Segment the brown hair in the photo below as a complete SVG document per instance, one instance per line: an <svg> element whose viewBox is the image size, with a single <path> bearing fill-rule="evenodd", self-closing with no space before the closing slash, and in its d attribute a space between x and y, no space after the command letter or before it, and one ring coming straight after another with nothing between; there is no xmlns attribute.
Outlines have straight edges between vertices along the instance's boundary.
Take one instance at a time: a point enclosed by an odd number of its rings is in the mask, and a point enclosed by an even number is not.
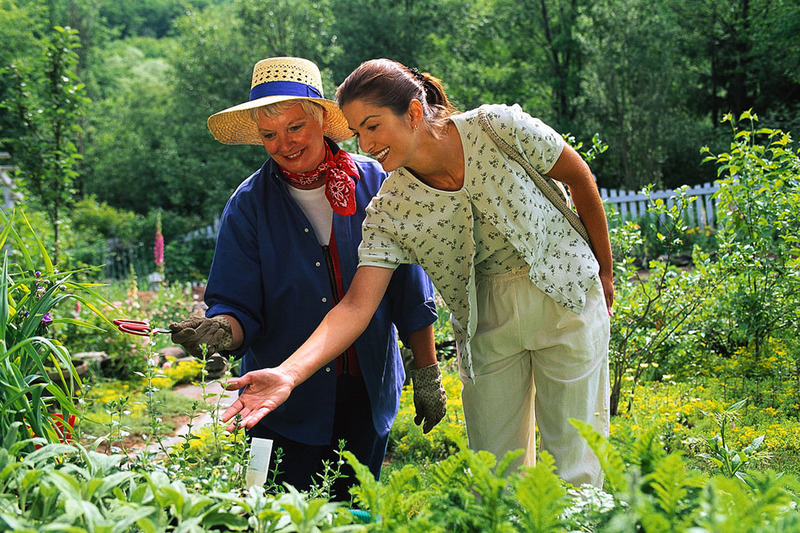
<svg viewBox="0 0 800 533"><path fill-rule="evenodd" d="M336 99L340 108L357 99L364 100L377 107L388 107L396 116L401 116L407 112L411 101L416 99L423 104L423 124L435 137L449 117L457 112L447 98L440 80L427 73L421 73L414 69L410 69L396 61L385 59L374 59L364 62L346 78L336 91Z"/></svg>

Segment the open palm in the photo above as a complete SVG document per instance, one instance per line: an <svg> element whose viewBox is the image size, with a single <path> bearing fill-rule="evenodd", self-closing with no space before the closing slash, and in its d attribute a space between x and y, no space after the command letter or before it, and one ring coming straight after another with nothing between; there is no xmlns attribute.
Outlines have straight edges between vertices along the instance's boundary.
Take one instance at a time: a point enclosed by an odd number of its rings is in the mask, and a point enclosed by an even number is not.
<svg viewBox="0 0 800 533"><path fill-rule="evenodd" d="M292 388L291 380L285 373L275 368L268 368L249 372L240 378L231 380L226 384L226 390L235 390L244 389L238 398L222 415L222 422L228 422L238 414L242 417L238 425L247 429L251 428L267 415L283 403L290 395ZM232 432L235 428L236 424L230 424L227 429Z"/></svg>

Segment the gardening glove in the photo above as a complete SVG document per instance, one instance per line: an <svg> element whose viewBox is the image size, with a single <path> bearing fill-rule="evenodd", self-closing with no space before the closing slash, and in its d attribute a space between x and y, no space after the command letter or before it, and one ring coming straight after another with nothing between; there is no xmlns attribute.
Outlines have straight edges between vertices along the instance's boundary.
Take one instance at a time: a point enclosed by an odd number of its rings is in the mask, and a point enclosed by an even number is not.
<svg viewBox="0 0 800 533"><path fill-rule="evenodd" d="M410 374L413 387L413 395L416 414L414 423L419 426L424 420L423 433L428 433L444 416L446 412L446 393L442 385L442 376L438 364L434 364L418 369L411 369Z"/></svg>
<svg viewBox="0 0 800 533"><path fill-rule="evenodd" d="M183 321L169 324L168 327L171 332L171 338L173 343L182 345L190 355L197 357L203 357L201 345L205 344L207 348L206 355L208 356L231 347L233 340L231 325L225 317L217 316L211 318L199 317L191 317Z"/></svg>

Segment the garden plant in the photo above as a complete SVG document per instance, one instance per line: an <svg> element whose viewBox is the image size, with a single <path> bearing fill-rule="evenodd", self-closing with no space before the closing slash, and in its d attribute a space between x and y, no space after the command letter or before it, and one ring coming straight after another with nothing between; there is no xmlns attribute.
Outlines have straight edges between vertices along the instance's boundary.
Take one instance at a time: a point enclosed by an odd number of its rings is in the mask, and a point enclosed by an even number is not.
<svg viewBox="0 0 800 533"><path fill-rule="evenodd" d="M666 257L641 266L625 252L636 249L644 233L631 222L613 227L618 259L617 300L612 325L612 375L616 397L611 437L606 439L579 422L573 422L600 459L607 479L602 489L564 485L550 456L543 451L536 466L510 470L515 453L500 458L467 449L460 403L460 389L447 321L436 323L449 404L448 416L427 435L415 424L411 392L404 391L401 408L391 434L387 464L379 481L341 445L339 462L331 463L311 491L302 494L288 486L244 487L248 444L240 430L228 435L219 422L220 396L211 391L206 361L180 362L158 353L169 341L149 336L134 342L112 328L109 318L138 315L163 323L197 305L186 286L162 282L144 292L134 272L120 287L97 287L86 270L59 272L27 218L20 212L4 217L0 243L6 246L0 282L2 445L0 449L0 531L387 531L474 531L723 532L800 531L798 465L786 459L800 451L800 434L795 427L799 396L798 345L786 328L797 328L798 241L792 230L798 211L798 155L786 133L752 129L735 130L730 152L714 156L724 177L718 198L729 215L717 230L714 250L695 248L692 266L678 268ZM650 212L664 230L655 232L664 249L678 249L688 229L680 213L689 200L679 194L671 205L654 202ZM186 408L189 429L175 441L166 422L170 389L186 380L196 382L203 394ZM108 349L112 372L95 367L85 380L76 377L70 345ZM349 502L330 502L328 490L345 460L353 465L359 482ZM62 371L60 386L46 370L48 360ZM197 424L201 411L210 414L210 425ZM134 447L123 433L139 436ZM130 431L135 416L144 421Z"/></svg>

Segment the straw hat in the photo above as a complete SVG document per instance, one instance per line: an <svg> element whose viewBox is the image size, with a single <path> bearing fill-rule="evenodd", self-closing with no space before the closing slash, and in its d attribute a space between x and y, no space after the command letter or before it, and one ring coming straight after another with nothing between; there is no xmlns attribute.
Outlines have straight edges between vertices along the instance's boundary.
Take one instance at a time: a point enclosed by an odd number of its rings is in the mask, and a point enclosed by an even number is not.
<svg viewBox="0 0 800 533"><path fill-rule="evenodd" d="M324 135L335 142L340 142L351 137L352 133L344 116L335 102L324 98L321 76L318 68L314 63L306 59L290 57L276 57L259 61L254 68L249 101L211 115L207 122L209 129L217 141L227 144L248 144L261 145L262 141L255 124L251 118L249 110L278 102L289 100L307 100L317 103L326 109L326 126Z"/></svg>

